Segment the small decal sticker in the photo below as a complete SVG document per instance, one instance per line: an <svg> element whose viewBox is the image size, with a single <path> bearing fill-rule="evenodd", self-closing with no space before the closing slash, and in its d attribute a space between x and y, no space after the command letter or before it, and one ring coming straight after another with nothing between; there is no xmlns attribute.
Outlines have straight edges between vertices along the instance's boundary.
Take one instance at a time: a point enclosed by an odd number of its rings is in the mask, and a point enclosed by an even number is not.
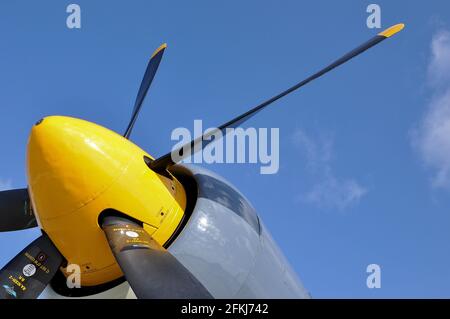
<svg viewBox="0 0 450 319"><path fill-rule="evenodd" d="M139 237L139 234L133 231L128 231L125 233L128 237L135 238Z"/></svg>
<svg viewBox="0 0 450 319"><path fill-rule="evenodd" d="M34 275L36 272L36 267L32 264L27 264L23 269L23 273L26 277L30 277Z"/></svg>
<svg viewBox="0 0 450 319"><path fill-rule="evenodd" d="M7 293L15 298L17 298L17 295L15 291L14 292L14 287L9 286L7 285L3 285L3 287Z"/></svg>
<svg viewBox="0 0 450 319"><path fill-rule="evenodd" d="M47 260L47 255L45 254L46 253L40 252L37 257L36 259L41 263L45 262L46 258Z"/></svg>

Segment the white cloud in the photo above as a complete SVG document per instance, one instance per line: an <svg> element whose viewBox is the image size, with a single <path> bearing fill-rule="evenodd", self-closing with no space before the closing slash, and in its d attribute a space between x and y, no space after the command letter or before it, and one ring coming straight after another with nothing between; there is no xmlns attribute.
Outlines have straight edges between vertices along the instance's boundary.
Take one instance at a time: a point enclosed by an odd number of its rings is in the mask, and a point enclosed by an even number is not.
<svg viewBox="0 0 450 319"><path fill-rule="evenodd" d="M317 204L318 206L331 208L336 207L340 210L344 210L347 206L358 203L361 198L367 193L367 189L363 187L354 180L353 179L337 180L332 174L317 183L314 188L302 197L307 202Z"/></svg>
<svg viewBox="0 0 450 319"><path fill-rule="evenodd" d="M428 67L428 73L430 84L434 86L448 85L450 81L450 32L445 30L439 32L434 35L431 44L431 60Z"/></svg>
<svg viewBox="0 0 450 319"><path fill-rule="evenodd" d="M0 179L0 191L8 190L12 188L12 185L11 180L8 180Z"/></svg>
<svg viewBox="0 0 450 319"><path fill-rule="evenodd" d="M306 157L307 161L306 163L311 170L316 170L330 162L332 157L333 145L333 139L329 136L321 138L320 140L316 142L300 129L297 129L294 133L292 137L293 142L295 146L301 149L304 153Z"/></svg>
<svg viewBox="0 0 450 319"><path fill-rule="evenodd" d="M357 204L360 200L369 191L353 179L343 179L337 178L334 174L331 166L331 162L333 155L333 141L331 137L327 137L316 140L310 137L303 131L299 129L294 132L292 137L293 143L297 147L304 153L306 159L306 163L310 173L316 181L311 190L297 197L302 201L316 205L320 207L331 208L335 208L342 210L351 205Z"/></svg>
<svg viewBox="0 0 450 319"><path fill-rule="evenodd" d="M427 110L418 129L416 129L413 135L413 145L419 152L426 166L433 170L432 185L436 187L450 188L450 32L446 31L439 31L433 38L431 44L431 58L428 68L428 82L433 92L433 96L427 106Z"/></svg>

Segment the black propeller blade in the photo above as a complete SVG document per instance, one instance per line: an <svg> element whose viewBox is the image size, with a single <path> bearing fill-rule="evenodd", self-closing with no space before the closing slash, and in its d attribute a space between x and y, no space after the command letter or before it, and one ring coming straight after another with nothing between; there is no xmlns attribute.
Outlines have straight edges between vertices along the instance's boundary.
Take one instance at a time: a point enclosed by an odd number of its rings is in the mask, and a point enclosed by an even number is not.
<svg viewBox="0 0 450 319"><path fill-rule="evenodd" d="M102 223L102 227L105 233L112 251L128 282L138 298L147 299L209 299L213 297L207 290L176 258L154 240L150 236L143 228L136 223L127 219L119 217L106 217Z"/></svg>
<svg viewBox="0 0 450 319"><path fill-rule="evenodd" d="M16 190L0 191L0 232L9 231L21 230L29 228L36 227L37 225L35 217L33 213L27 189L14 189Z"/></svg>
<svg viewBox="0 0 450 319"><path fill-rule="evenodd" d="M124 137L128 139L129 138L143 102L146 96L148 90L153 80L158 68L164 52L167 46L166 44L163 44L154 52L148 64L137 95L131 119L125 132Z"/></svg>
<svg viewBox="0 0 450 319"><path fill-rule="evenodd" d="M0 271L0 299L34 299L39 296L57 272L64 259L47 235L44 234L34 241L23 250L4 267Z"/></svg>
<svg viewBox="0 0 450 319"><path fill-rule="evenodd" d="M277 95L263 102L250 110L227 122L216 129L210 131L202 136L197 138L173 151L164 155L150 163L148 167L157 172L162 172L169 167L181 161L186 157L190 156L193 149L195 153L198 149L197 145L201 144L201 150L212 141L215 140L211 137L220 131L224 137L226 133L226 128L235 128L252 117L267 106L307 84L312 81L318 78L377 44L389 37L400 31L405 26L402 24L398 24L390 28L389 28L375 36L363 44L351 51L332 63L314 74Z"/></svg>

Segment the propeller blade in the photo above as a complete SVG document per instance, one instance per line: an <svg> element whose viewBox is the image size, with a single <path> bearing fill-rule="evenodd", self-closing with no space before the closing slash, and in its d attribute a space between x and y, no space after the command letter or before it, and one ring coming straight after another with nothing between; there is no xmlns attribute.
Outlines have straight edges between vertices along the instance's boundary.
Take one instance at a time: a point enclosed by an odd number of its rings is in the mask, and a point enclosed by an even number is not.
<svg viewBox="0 0 450 319"><path fill-rule="evenodd" d="M5 266L0 271L0 299L34 299L38 297L56 274L64 259L47 235L43 234L24 249Z"/></svg>
<svg viewBox="0 0 450 319"><path fill-rule="evenodd" d="M363 52L395 34L404 28L404 24L397 24L380 33L361 45L319 71L277 95L263 102L250 110L227 122L216 129L212 130L197 138L149 163L149 167L156 172L162 172L169 167L181 161L185 158L202 149L215 139L211 138L221 131L223 137L227 132L226 128L235 128L252 117L267 106L318 78Z"/></svg>
<svg viewBox="0 0 450 319"><path fill-rule="evenodd" d="M9 231L21 230L38 226L37 225L36 220L32 210L29 195L27 189L14 189L16 190L0 191L0 232Z"/></svg>
<svg viewBox="0 0 450 319"><path fill-rule="evenodd" d="M131 119L125 132L124 135L125 138L129 139L143 102L146 96L148 90L153 80L158 68L163 55L165 49L168 46L164 43L153 53L148 64L137 95Z"/></svg>
<svg viewBox="0 0 450 319"><path fill-rule="evenodd" d="M102 223L102 227L106 235L108 242L117 261L131 287L138 298L147 299L209 299L213 297L207 290L179 261L149 235L141 226L134 222L124 218L118 217L106 217Z"/></svg>

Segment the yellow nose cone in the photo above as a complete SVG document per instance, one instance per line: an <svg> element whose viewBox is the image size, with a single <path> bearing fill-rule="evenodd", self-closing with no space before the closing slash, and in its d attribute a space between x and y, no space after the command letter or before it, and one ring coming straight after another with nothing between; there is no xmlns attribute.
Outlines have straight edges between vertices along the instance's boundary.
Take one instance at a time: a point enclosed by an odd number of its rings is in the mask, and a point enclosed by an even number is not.
<svg viewBox="0 0 450 319"><path fill-rule="evenodd" d="M130 153L124 148L114 147L119 143L123 143L123 137L98 125L78 119L59 116L45 117L32 128L28 146L27 161L29 186L37 213L43 218L49 219L70 213L86 205L107 189L123 172L130 160ZM112 158L110 154L115 154Z"/></svg>
<svg viewBox="0 0 450 319"><path fill-rule="evenodd" d="M149 155L133 143L112 131L93 123L68 117L54 116L45 118L33 127L29 138L27 158L27 167L29 190L34 211L39 224L66 259L68 264L75 264L81 267L81 285L92 286L111 281L123 275L112 254L103 232L98 223L101 213L113 210L122 213L142 222L144 229L161 245L168 241L174 234L183 217L186 204L186 196L184 188L176 179L162 176L150 170L143 158Z"/></svg>

